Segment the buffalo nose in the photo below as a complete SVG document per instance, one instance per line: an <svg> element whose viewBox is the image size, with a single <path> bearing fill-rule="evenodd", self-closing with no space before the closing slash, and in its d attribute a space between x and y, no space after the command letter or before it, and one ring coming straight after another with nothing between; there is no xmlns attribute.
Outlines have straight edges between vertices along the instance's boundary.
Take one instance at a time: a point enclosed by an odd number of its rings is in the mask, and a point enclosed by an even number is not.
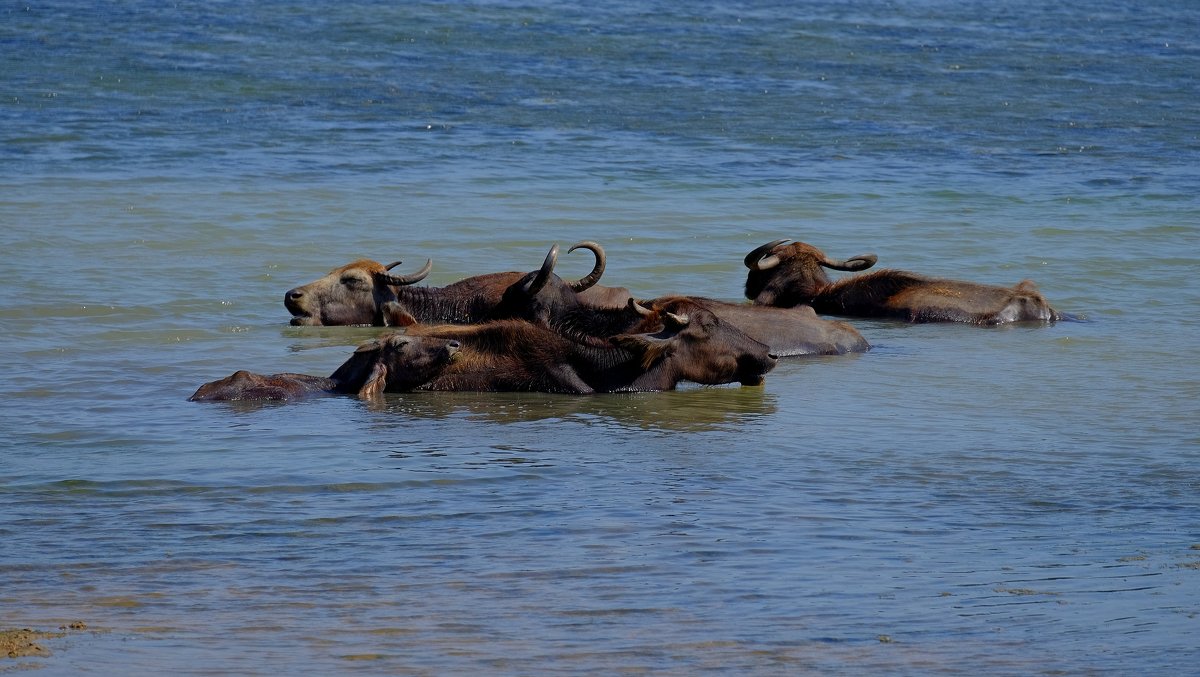
<svg viewBox="0 0 1200 677"><path fill-rule="evenodd" d="M455 340L450 340L452 341L449 341L448 345L453 348L459 348L461 347L461 343L459 341Z"/></svg>
<svg viewBox="0 0 1200 677"><path fill-rule="evenodd" d="M768 353L768 356L769 360L774 361L778 360L778 355L773 353Z"/></svg>
<svg viewBox="0 0 1200 677"><path fill-rule="evenodd" d="M285 298L289 300L298 300L303 296L303 292L298 289L292 289L285 293Z"/></svg>

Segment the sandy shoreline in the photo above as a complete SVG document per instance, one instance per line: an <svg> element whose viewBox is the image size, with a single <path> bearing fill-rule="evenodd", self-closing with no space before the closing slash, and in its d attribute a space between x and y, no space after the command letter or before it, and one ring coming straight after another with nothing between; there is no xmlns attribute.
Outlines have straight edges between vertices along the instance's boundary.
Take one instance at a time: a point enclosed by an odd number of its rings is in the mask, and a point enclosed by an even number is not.
<svg viewBox="0 0 1200 677"><path fill-rule="evenodd" d="M48 657L53 654L45 645L46 640L50 640L65 637L69 632L87 630L87 625L82 622L74 622L60 627L57 631L38 630L26 628L0 630L0 657L6 657L10 659L32 657Z"/></svg>

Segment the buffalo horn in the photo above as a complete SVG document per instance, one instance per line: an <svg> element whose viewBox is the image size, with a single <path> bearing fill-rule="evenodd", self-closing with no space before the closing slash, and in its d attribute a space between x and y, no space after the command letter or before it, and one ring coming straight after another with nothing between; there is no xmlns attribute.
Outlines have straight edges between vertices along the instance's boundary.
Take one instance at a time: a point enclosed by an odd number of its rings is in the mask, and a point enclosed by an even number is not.
<svg viewBox="0 0 1200 677"><path fill-rule="evenodd" d="M835 270L846 271L859 271L872 267L877 261L877 256L873 254L865 254L849 258L844 261L836 261L832 260L827 257L821 262L822 266Z"/></svg>
<svg viewBox="0 0 1200 677"><path fill-rule="evenodd" d="M524 285L524 291L531 296L537 294L544 286L549 279L557 260L559 249L558 244L554 244L550 249L543 263L536 276Z"/></svg>
<svg viewBox="0 0 1200 677"><path fill-rule="evenodd" d="M628 301L628 307L634 310L639 315L643 317L647 317L653 314L654 311L638 302L637 300L631 297Z"/></svg>
<svg viewBox="0 0 1200 677"><path fill-rule="evenodd" d="M569 283L569 286L574 292L579 293L595 285L601 277L605 269L606 257L603 249L598 243L591 241L582 241L572 246L568 251L568 253L580 248L591 250L595 257L595 264L592 270L589 274L575 282Z"/></svg>
<svg viewBox="0 0 1200 677"><path fill-rule="evenodd" d="M780 245L791 241L787 239L780 239L765 244L753 250L745 257L744 262L745 266L751 270L757 271L761 271L776 267L780 262L778 255L772 255L768 256L766 255Z"/></svg>
<svg viewBox="0 0 1200 677"><path fill-rule="evenodd" d="M665 311L664 316L672 322L676 327L684 327L688 325L690 320L689 316L685 314L677 314Z"/></svg>
<svg viewBox="0 0 1200 677"><path fill-rule="evenodd" d="M398 275L382 274L379 276L386 284L400 286L411 285L424 279L432 270L432 260L428 258L425 264L418 272L408 275ZM386 270L390 270L401 263L399 260L386 266Z"/></svg>

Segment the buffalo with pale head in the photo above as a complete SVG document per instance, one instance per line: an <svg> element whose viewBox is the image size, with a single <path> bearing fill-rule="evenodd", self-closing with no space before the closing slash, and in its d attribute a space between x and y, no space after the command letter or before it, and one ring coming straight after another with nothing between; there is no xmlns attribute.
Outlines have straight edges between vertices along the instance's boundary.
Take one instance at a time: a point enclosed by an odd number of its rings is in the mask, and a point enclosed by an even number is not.
<svg viewBox="0 0 1200 677"><path fill-rule="evenodd" d="M572 246L569 251L581 248L594 252L595 264L591 272L576 281L564 281L553 272L558 256L558 245L553 246L539 269L530 273L508 272L473 276L443 287L413 287L430 273L432 261L411 275L394 275L390 272L399 262L385 266L372 260L360 260L335 269L320 279L286 292L284 302L292 317L292 325L350 325L405 326L418 322L463 324L515 317L540 322L579 303L614 303L630 296L627 289L595 286L605 269L605 253L598 243L586 241Z"/></svg>

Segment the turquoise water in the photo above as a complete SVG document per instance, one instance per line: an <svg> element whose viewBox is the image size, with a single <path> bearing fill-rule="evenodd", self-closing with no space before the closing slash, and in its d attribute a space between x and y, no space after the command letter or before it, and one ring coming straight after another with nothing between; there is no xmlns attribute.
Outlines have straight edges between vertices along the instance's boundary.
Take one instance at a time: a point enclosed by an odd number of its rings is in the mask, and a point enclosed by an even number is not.
<svg viewBox="0 0 1200 677"><path fill-rule="evenodd" d="M206 3L198 7L68 2L0 8L0 289L0 426L0 627L53 627L79 619L90 629L49 643L53 656L10 661L54 674L390 673L395 674L667 673L1176 674L1195 671L1200 593L1200 370L1197 366L1200 249L1200 8L1172 3L710 3L690 5L629 1L587 9L559 3ZM780 236L807 241L840 258L874 251L881 265L998 284L1033 278L1054 306L1087 321L991 329L855 321L874 349L862 355L783 361L761 388L687 388L672 393L583 397L467 393L392 395L379 407L340 397L287 405L202 405L185 401L198 385L240 369L328 374L374 329L289 327L282 293L357 257L435 264L431 285L478 273L537 268L550 245L597 239L610 255L605 280L647 296L675 292L739 299L746 251ZM560 256L564 277L587 272L589 255Z"/></svg>

